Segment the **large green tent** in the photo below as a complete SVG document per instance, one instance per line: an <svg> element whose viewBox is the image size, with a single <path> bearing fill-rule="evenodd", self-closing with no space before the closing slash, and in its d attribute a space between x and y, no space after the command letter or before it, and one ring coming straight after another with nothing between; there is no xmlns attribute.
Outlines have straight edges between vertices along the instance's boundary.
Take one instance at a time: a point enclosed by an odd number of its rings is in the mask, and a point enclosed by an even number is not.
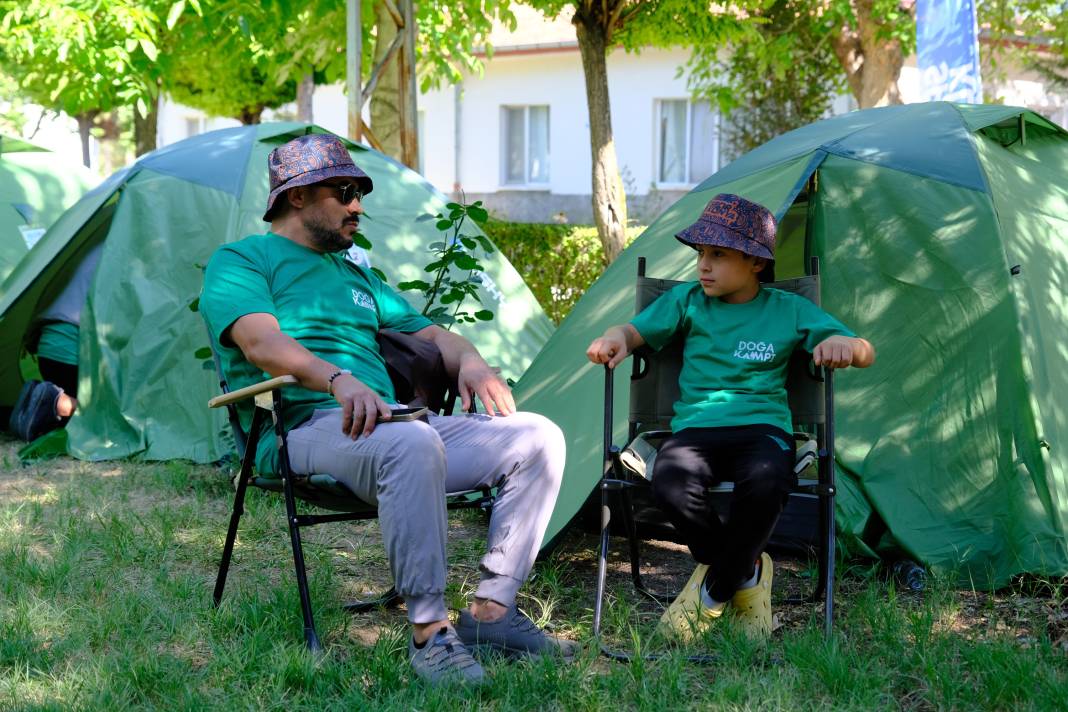
<svg viewBox="0 0 1068 712"><path fill-rule="evenodd" d="M550 538L570 521L600 475L603 372L585 361L584 348L594 336L632 316L636 258L646 256L649 275L693 280L694 258L672 235L693 221L714 194L731 191L768 206L781 219L777 277L800 274L808 254L821 257L825 307L877 346L878 363L866 371L845 370L837 376L837 461L840 472L839 537L866 551L892 548L976 585L1000 585L1019 572L1059 576L1068 573L1068 361L1068 133L1040 116L1020 108L930 103L860 111L817 122L784 135L747 154L699 185L656 220L583 296L515 389L521 407L551 416L566 432L569 453L564 485L548 534ZM615 442L624 438L628 367L617 369Z"/></svg>
<svg viewBox="0 0 1068 712"><path fill-rule="evenodd" d="M0 135L0 284L11 273L49 226L97 181L89 170L77 163L58 159L54 152L21 139Z"/></svg>
<svg viewBox="0 0 1068 712"><path fill-rule="evenodd" d="M80 337L79 411L67 426L70 453L85 459L105 459L137 454L149 459L185 458L200 462L216 460L227 452L225 415L207 410L207 401L219 388L210 365L195 354L209 343L200 316L190 308L202 289L202 268L218 245L267 230L261 219L268 191L267 154L295 136L323 130L309 125L276 123L213 131L154 151L110 177L65 213L7 282L0 299L0 404L11 405L20 387L19 354L34 314L55 296L88 249L104 241L101 262L83 310ZM432 220L420 220L421 215L442 211L448 201L419 175L371 149L349 143L354 160L374 179L375 190L367 200L360 231L374 244L367 257L395 283L418 278L431 260L428 245L443 238ZM519 275L499 252L481 260L486 269L479 295L495 317L468 328L459 328L506 377L518 378L550 336L552 325Z"/></svg>

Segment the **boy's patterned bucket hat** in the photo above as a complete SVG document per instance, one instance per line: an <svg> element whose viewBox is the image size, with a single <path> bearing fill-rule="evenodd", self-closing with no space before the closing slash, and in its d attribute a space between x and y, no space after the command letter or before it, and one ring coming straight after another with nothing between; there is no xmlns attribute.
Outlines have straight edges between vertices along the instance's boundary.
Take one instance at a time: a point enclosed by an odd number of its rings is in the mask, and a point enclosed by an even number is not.
<svg viewBox="0 0 1068 712"><path fill-rule="evenodd" d="M268 157L270 189L266 210L262 219L268 222L272 220L272 210L279 195L290 188L314 184L335 177L346 177L355 179L363 195L370 193L374 187L371 178L356 165L341 140L333 134L311 134L296 138L273 150Z"/></svg>
<svg viewBox="0 0 1068 712"><path fill-rule="evenodd" d="M769 262L759 273L760 282L774 282L774 257L776 226L774 215L763 206L732 194L719 194L709 202L696 222L675 235L678 240L696 249L701 245L713 245L735 249L749 255L765 258Z"/></svg>

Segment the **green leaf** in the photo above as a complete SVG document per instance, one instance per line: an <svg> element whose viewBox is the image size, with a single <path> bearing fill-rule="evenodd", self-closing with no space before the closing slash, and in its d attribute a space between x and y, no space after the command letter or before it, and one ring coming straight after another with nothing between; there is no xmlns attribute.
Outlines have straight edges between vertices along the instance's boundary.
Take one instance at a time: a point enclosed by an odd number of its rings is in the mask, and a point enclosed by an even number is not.
<svg viewBox="0 0 1068 712"><path fill-rule="evenodd" d="M437 221L436 226L437 230L446 231L452 228L453 224L452 220L448 219L441 219Z"/></svg>
<svg viewBox="0 0 1068 712"><path fill-rule="evenodd" d="M355 245L367 250L372 249L372 243L365 236L358 232L352 236L353 242Z"/></svg>
<svg viewBox="0 0 1068 712"><path fill-rule="evenodd" d="M388 278L385 273L381 270L375 267L371 267L370 271L378 277L383 283L388 283Z"/></svg>
<svg viewBox="0 0 1068 712"><path fill-rule="evenodd" d="M472 250L479 244L476 241L468 237L462 236L460 239L460 241L467 249Z"/></svg>
<svg viewBox="0 0 1068 712"><path fill-rule="evenodd" d="M437 216L433 215L429 213L424 213L417 217L415 221L418 222L425 222L435 220Z"/></svg>
<svg viewBox="0 0 1068 712"><path fill-rule="evenodd" d="M476 259L466 254L459 254L455 256L455 263L459 269L472 270L480 269L480 265Z"/></svg>
<svg viewBox="0 0 1068 712"><path fill-rule="evenodd" d="M493 319L493 312L489 310L480 310L474 313L474 315L477 319L484 321L488 321Z"/></svg>
<svg viewBox="0 0 1068 712"><path fill-rule="evenodd" d="M461 204L454 202L450 202L446 204L446 209L450 210L450 211L459 209L460 211L464 208Z"/></svg>
<svg viewBox="0 0 1068 712"><path fill-rule="evenodd" d="M485 236L479 235L475 236L479 243L487 254L491 254L495 251L492 243Z"/></svg>
<svg viewBox="0 0 1068 712"><path fill-rule="evenodd" d="M446 245L443 241L438 241L430 244L428 249L432 251L441 251L446 249Z"/></svg>
<svg viewBox="0 0 1068 712"><path fill-rule="evenodd" d="M156 45L149 38L143 38L139 40L139 42L141 48L150 61L156 62L158 56L158 51Z"/></svg>
<svg viewBox="0 0 1068 712"><path fill-rule="evenodd" d="M454 303L459 301L463 298L463 294L458 294L455 292L449 292L442 296L440 299L441 304L447 304Z"/></svg>
<svg viewBox="0 0 1068 712"><path fill-rule="evenodd" d="M194 357L201 360L208 359L212 358L212 351L210 347L202 347L197 349L194 353Z"/></svg>
<svg viewBox="0 0 1068 712"><path fill-rule="evenodd" d="M468 216L480 226L485 224L489 218L488 213L486 210L476 205L468 206L467 212Z"/></svg>
<svg viewBox="0 0 1068 712"><path fill-rule="evenodd" d="M437 271L447 264L443 261L439 260L431 263L427 265L424 269L424 271L432 273Z"/></svg>
<svg viewBox="0 0 1068 712"><path fill-rule="evenodd" d="M424 291L430 289L431 285L427 282L422 280L413 280L398 283L397 288L406 291L415 290Z"/></svg>
<svg viewBox="0 0 1068 712"><path fill-rule="evenodd" d="M199 312L199 297L195 298L188 306L189 310L193 312Z"/></svg>
<svg viewBox="0 0 1068 712"><path fill-rule="evenodd" d="M185 0L179 0L170 7L166 21L166 26L168 30L173 29L185 8Z"/></svg>

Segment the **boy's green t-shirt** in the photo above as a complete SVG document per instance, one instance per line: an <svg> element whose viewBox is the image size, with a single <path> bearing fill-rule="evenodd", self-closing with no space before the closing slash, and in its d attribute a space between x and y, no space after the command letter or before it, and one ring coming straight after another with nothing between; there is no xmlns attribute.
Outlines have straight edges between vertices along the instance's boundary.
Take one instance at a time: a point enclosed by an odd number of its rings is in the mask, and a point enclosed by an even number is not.
<svg viewBox="0 0 1068 712"><path fill-rule="evenodd" d="M777 289L764 287L753 300L740 304L730 304L704 294L699 282L688 282L672 288L630 321L651 348L659 350L677 337L684 338L683 363L679 378L680 398L674 405L673 432L690 427L716 427L765 424L780 427L788 433L793 430L785 386L786 368L795 346L811 352L822 340L834 335L855 336L849 329L804 297Z"/></svg>
<svg viewBox="0 0 1068 712"><path fill-rule="evenodd" d="M410 334L432 324L370 271L346 261L341 254L316 252L277 234L254 235L218 248L208 263L199 308L209 325L228 385L233 390L258 383L270 376L247 361L240 349L222 337L237 319L251 313L270 313L278 320L282 332L290 336L318 357L350 372L388 402L395 402L395 394L376 341L377 332L385 327ZM288 431L309 419L315 410L339 407L330 395L293 386L285 389L285 425ZM263 472L276 472L277 452L273 437L261 437L256 466ZM246 431L250 426L253 407L249 402L238 405L242 423Z"/></svg>

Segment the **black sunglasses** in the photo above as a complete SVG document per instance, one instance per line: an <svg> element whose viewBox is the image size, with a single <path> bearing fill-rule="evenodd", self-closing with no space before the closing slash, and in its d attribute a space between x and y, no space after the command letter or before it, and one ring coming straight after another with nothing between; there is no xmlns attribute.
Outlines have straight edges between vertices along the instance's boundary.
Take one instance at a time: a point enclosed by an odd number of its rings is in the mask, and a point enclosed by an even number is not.
<svg viewBox="0 0 1068 712"><path fill-rule="evenodd" d="M339 202L344 205L349 205L354 200L362 202L363 192L356 183L323 183L324 186L336 191Z"/></svg>

